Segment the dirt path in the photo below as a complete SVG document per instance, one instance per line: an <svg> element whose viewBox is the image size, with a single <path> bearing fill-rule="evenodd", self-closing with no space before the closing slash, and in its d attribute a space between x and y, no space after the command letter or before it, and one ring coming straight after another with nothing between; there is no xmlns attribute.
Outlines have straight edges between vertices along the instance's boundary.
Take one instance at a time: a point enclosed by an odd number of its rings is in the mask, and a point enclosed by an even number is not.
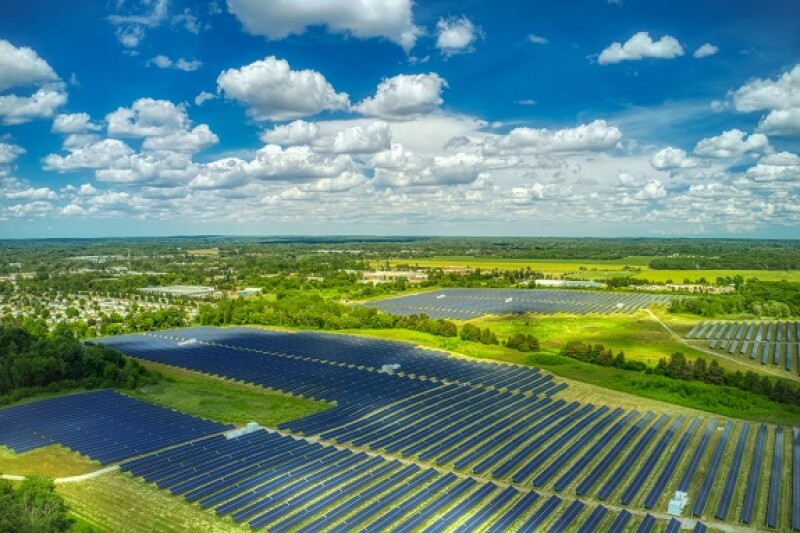
<svg viewBox="0 0 800 533"><path fill-rule="evenodd" d="M749 370L753 370L753 366L743 362L737 358L720 352L694 345L673 330L654 313L649 309L643 309L649 314L651 318L663 327L675 340L684 345L693 349L703 352L712 356L725 359L745 368ZM780 370L769 365L761 365L756 369L760 372L770 374L778 377L800 381L800 376Z"/></svg>

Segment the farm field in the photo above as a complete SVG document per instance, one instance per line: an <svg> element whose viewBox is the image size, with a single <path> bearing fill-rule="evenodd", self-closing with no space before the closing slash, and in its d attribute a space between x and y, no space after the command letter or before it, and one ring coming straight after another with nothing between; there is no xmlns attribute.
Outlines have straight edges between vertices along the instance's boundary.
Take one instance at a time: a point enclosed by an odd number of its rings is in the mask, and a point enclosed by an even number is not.
<svg viewBox="0 0 800 533"><path fill-rule="evenodd" d="M409 265L413 267L435 267L439 268L447 266L478 268L485 270L521 270L530 269L555 278L562 276L599 281L613 277L633 277L656 283L663 283L671 280L674 283L683 283L686 278L692 283L704 278L708 281L713 281L720 277L730 277L741 275L746 279L757 278L762 281L785 281L800 282L800 270L779 271L775 270L654 270L649 268L649 263L654 257L640 256L623 258L616 260L559 260L533 259L529 260L486 258L458 256L435 256L437 257L414 259L389 259L389 265ZM379 268L385 266L385 262L375 262L372 267Z"/></svg>
<svg viewBox="0 0 800 533"><path fill-rule="evenodd" d="M40 475L48 477L67 477L80 475L95 471L101 468L101 464L97 461L91 459L57 444L50 445L18 454L6 447L0 447L0 473L14 475Z"/></svg>

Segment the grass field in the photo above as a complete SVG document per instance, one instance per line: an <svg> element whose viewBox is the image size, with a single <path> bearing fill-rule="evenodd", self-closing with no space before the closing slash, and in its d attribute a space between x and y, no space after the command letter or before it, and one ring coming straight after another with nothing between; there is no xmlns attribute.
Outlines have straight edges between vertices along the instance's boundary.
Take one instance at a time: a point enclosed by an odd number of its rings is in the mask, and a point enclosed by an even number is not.
<svg viewBox="0 0 800 533"><path fill-rule="evenodd" d="M180 533L190 531L215 533L252 531L245 525L238 525L229 519L218 518L215 513L203 511L199 506L190 504L180 497L176 497L126 473L115 472L78 483L57 485L57 490L66 500L77 517L94 528L97 532L120 533Z"/></svg>
<svg viewBox="0 0 800 533"><path fill-rule="evenodd" d="M145 361L140 361L143 365L161 373L166 379L157 384L143 387L130 394L137 398L162 405L194 415L225 423L243 424L252 421L272 427L284 422L308 416L329 408L325 403L268 390L261 387L222 379L196 372Z"/></svg>
<svg viewBox="0 0 800 533"><path fill-rule="evenodd" d="M512 270L529 269L554 277L566 276L596 280L601 280L613 277L633 277L659 283L670 281L681 284L685 279L695 282L702 278L712 282L721 277L741 275L746 279L755 278L764 281L778 281L783 280L800 282L800 270L778 271L756 270L653 270L648 267L650 261L654 257L642 256L634 256L616 260L561 260L535 259L527 260L466 257L460 256L436 256L431 258L409 259L389 259L390 265L405 264L422 267L464 266L486 270ZM379 267L386 264L377 262L372 266Z"/></svg>
<svg viewBox="0 0 800 533"><path fill-rule="evenodd" d="M16 454L6 447L0 447L0 473L16 475L41 475L49 477L66 477L84 474L97 470L101 467L100 463L58 445L51 445L46 447L33 450L20 454Z"/></svg>

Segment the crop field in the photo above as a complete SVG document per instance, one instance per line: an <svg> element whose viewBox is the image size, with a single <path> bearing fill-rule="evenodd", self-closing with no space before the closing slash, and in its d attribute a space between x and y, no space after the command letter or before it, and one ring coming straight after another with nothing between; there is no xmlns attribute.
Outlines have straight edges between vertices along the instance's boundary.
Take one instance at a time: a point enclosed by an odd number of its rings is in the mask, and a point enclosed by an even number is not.
<svg viewBox="0 0 800 533"><path fill-rule="evenodd" d="M629 512L633 524L657 519L666 525L666 502L676 489L685 489L691 497L686 513L710 525L727 523L788 530L800 511L793 504L791 486L800 476L800 467L792 458L800 446L800 432L787 428L697 416L670 415L561 398L566 391L551 375L529 367L470 361L400 344L346 336L237 329L194 328L153 335L131 335L103 340L136 357L245 380L294 394L338 403L335 408L279 426L296 437L259 431L231 442L217 437L123 465L131 472L239 522L276 531L315 531L322 527L345 531L374 524L366 530L438 530L458 523L479 530L491 524L505 523L504 530L547 528L558 522L574 529L596 512L605 526ZM400 364L387 373L382 365Z"/></svg>
<svg viewBox="0 0 800 533"><path fill-rule="evenodd" d="M563 313L584 315L591 314L633 313L648 306L659 304L669 304L671 296L656 294L595 292L569 290L460 289L443 289L440 290L378 300L364 304L386 312L400 315L425 314L433 318L468 319L489 314L497 315L530 313L543 314L552 314Z"/></svg>
<svg viewBox="0 0 800 533"><path fill-rule="evenodd" d="M686 334L686 339L694 341L712 350L756 364L776 366L791 375L800 375L800 322L792 321L772 321L742 320L740 321L701 321Z"/></svg>
<svg viewBox="0 0 800 533"><path fill-rule="evenodd" d="M617 260L589 260L503 259L457 256L437 256L437 257L414 259L389 259L389 265L406 265L423 268L464 267L485 270L532 270L553 278L565 277L600 281L613 277L633 277L656 283L672 282L681 284L687 279L691 282L696 282L703 278L711 283L719 277L730 277L740 275L746 279L756 278L762 281L776 281L785 280L795 282L800 281L800 270L779 271L775 270L654 270L649 268L649 262L656 257L639 256L622 258ZM385 266L385 261L373 265L376 269Z"/></svg>

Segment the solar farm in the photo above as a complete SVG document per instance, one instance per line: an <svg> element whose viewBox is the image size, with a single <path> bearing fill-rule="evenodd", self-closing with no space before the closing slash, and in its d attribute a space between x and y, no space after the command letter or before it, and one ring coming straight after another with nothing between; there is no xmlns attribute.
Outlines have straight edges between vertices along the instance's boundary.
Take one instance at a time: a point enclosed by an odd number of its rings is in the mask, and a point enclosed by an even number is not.
<svg viewBox="0 0 800 533"><path fill-rule="evenodd" d="M631 313L655 304L669 305L672 296L660 294L596 292L573 290L548 290L544 289L528 290L500 289L443 289L434 291L374 301L367 304L384 312L400 315L425 314L433 318L468 319L489 314L530 313L545 314L566 313L582 315L588 314Z"/></svg>
<svg viewBox="0 0 800 533"><path fill-rule="evenodd" d="M800 322L792 321L764 321L745 320L741 321L701 321L686 334L686 340L699 341L706 347L724 354L764 365L773 365L793 374L800 375Z"/></svg>
<svg viewBox="0 0 800 533"><path fill-rule="evenodd" d="M325 412L232 439L217 435L124 463L122 468L205 508L255 528L278 531L662 531L678 527L666 511L676 490L688 493L688 503L681 516L686 523L727 524L759 529L800 530L800 429L632 410L571 400L566 385L534 368L464 359L402 343L320 333L292 333L239 328L194 328L107 338L103 342L136 357L244 381L336 404Z"/></svg>

